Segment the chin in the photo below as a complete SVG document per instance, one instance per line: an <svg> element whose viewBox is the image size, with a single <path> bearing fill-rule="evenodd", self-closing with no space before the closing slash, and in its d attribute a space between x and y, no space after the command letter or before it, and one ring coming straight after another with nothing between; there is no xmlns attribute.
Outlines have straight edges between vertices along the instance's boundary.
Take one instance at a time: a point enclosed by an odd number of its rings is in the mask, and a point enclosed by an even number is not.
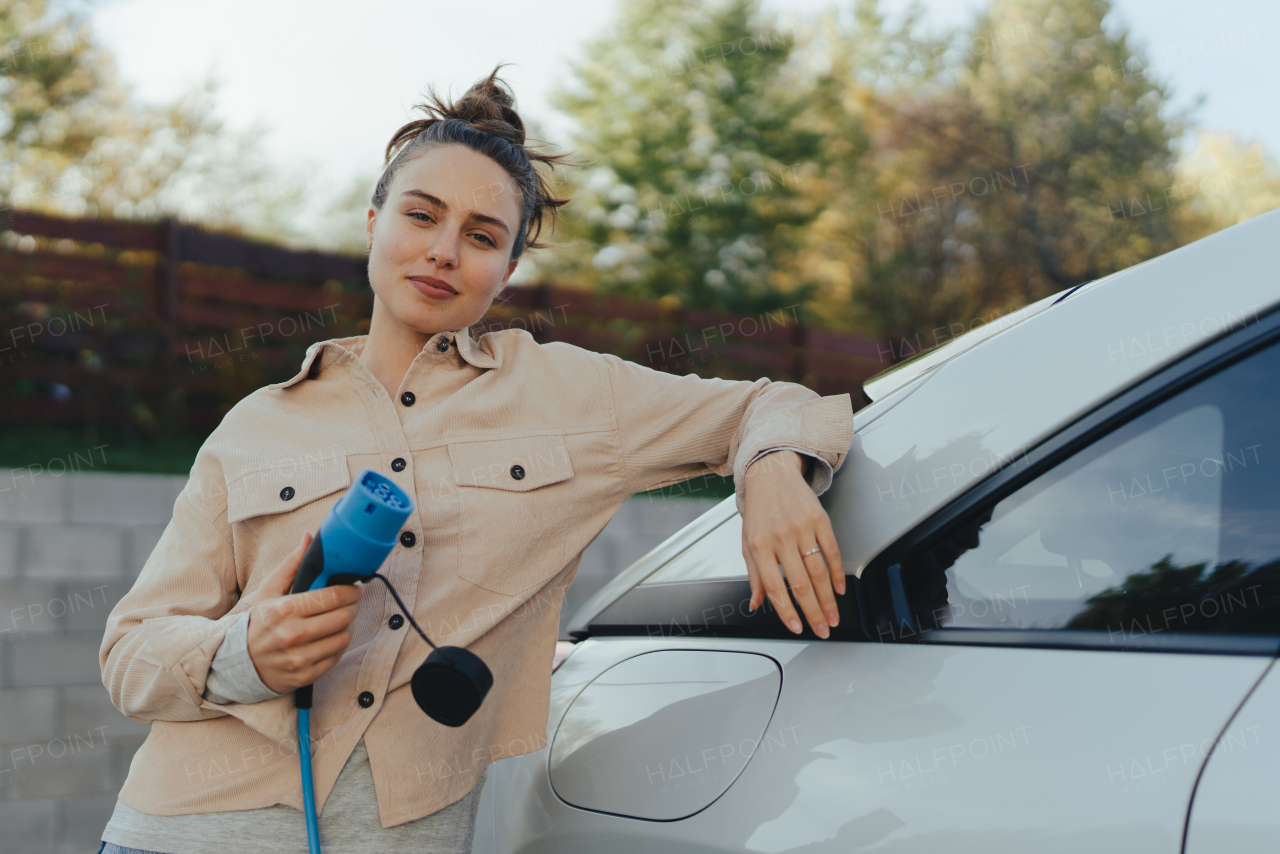
<svg viewBox="0 0 1280 854"><path fill-rule="evenodd" d="M470 325L475 320L468 320L467 313L452 308L444 309L418 302L392 313L401 324L408 328L425 335L431 335L438 331L453 330Z"/></svg>

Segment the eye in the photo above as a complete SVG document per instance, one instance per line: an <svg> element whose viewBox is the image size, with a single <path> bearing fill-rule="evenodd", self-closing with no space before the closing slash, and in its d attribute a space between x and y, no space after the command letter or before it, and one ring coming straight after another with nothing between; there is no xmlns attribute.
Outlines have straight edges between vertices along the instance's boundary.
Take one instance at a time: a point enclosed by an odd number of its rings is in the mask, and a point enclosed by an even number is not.
<svg viewBox="0 0 1280 854"><path fill-rule="evenodd" d="M429 214L422 211L410 211L407 215L412 218L418 219L419 222L432 222L434 221Z"/></svg>
<svg viewBox="0 0 1280 854"><path fill-rule="evenodd" d="M490 246L496 247L496 243L490 238L486 235L482 233L475 233L471 236L483 241Z"/></svg>

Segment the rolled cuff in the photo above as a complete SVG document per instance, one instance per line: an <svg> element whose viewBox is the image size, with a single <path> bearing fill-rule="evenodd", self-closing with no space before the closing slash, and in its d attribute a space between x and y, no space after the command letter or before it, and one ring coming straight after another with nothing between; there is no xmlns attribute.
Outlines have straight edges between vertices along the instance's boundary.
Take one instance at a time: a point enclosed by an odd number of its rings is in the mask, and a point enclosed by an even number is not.
<svg viewBox="0 0 1280 854"><path fill-rule="evenodd" d="M741 515L745 509L745 469L764 454L776 450L789 449L821 461L822 465L814 465L808 482L818 496L830 487L834 474L843 464L853 440L853 415L850 394L817 397L778 413L759 425L752 425L738 450L734 471L736 507Z"/></svg>
<svg viewBox="0 0 1280 854"><path fill-rule="evenodd" d="M241 703L254 703L282 696L268 688L262 681L248 651L247 634L251 611L244 611L228 630L210 665L203 695L206 700L216 704Z"/></svg>
<svg viewBox="0 0 1280 854"><path fill-rule="evenodd" d="M816 496L821 496L831 485L834 474L834 470L831 464L821 456L809 450L791 446L784 446L760 450L747 464L747 469L762 457L775 451L789 450L810 458L816 461L806 476L806 481L813 490Z"/></svg>

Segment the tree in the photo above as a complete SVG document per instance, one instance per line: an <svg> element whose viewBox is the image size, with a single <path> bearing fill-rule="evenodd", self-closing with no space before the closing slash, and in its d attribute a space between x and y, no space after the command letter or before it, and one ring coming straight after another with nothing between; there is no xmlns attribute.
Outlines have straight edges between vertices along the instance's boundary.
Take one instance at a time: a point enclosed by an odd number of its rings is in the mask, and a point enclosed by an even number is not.
<svg viewBox="0 0 1280 854"><path fill-rule="evenodd" d="M900 104L924 92L937 93L949 86L951 34L926 32L920 7L911 7L897 23L890 23L879 11L877 0L856 0L852 27L842 31L833 12L819 17L804 34L802 48L811 66L823 69L811 92L805 93L810 106L805 117L821 135L820 172L803 187L819 208L819 215L803 229L799 246L789 256L794 276L817 285L807 313L825 327L860 332L895 330L905 325L885 316L893 301L876 298L877 293L898 287L887 275L876 233L883 218L881 176L893 165L892 152L885 150L886 130L895 119Z"/></svg>
<svg viewBox="0 0 1280 854"><path fill-rule="evenodd" d="M880 198L875 235L870 244L867 277L858 295L885 335L928 346L977 323L1046 295L1118 270L1179 245L1178 235L1169 219L1150 215L1152 207L1174 183L1177 139L1185 127L1183 116L1166 119L1168 92L1142 70L1146 64L1121 26L1102 27L1111 9L1107 0L996 0L959 42L940 80L946 85L896 92L875 147L880 151L875 181Z"/></svg>
<svg viewBox="0 0 1280 854"><path fill-rule="evenodd" d="M172 103L156 106L133 103L129 89L117 80L113 56L95 43L85 20L46 0L0 0L0 193L3 205L71 216L153 219L168 214L221 229L245 231L264 237L289 237L291 209L301 194L280 191L282 176L258 155L258 133L233 134L212 115L216 87L208 81Z"/></svg>
<svg viewBox="0 0 1280 854"><path fill-rule="evenodd" d="M819 215L817 199L801 190L821 149L821 131L806 121L806 95L813 91L812 75L792 61L795 39L759 11L757 0L731 0L715 4L690 4L675 0L639 0L624 6L616 30L587 47L587 59L576 67L577 89L560 93L558 104L580 122L575 148L593 161L565 225L574 242L561 255L561 266L578 267L578 282L639 297L662 298L689 306L746 313L766 311L804 300L814 286L778 275L779 260L797 246L796 231Z"/></svg>
<svg viewBox="0 0 1280 854"><path fill-rule="evenodd" d="M1169 214L1176 222L1182 241L1193 240L1280 206L1280 166L1267 153L1260 143L1244 143L1230 134L1199 130L1195 137L1195 145L1178 161L1175 182L1169 194L1168 204Z"/></svg>

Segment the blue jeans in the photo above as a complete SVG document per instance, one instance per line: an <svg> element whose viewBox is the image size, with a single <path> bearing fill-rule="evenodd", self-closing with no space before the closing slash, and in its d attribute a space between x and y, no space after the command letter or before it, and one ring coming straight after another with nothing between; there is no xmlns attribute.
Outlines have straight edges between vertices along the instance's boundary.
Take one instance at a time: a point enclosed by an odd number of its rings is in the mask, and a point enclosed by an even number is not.
<svg viewBox="0 0 1280 854"><path fill-rule="evenodd" d="M151 852L138 849L128 848L123 848L114 844L103 841L97 854L161 854L158 852Z"/></svg>

